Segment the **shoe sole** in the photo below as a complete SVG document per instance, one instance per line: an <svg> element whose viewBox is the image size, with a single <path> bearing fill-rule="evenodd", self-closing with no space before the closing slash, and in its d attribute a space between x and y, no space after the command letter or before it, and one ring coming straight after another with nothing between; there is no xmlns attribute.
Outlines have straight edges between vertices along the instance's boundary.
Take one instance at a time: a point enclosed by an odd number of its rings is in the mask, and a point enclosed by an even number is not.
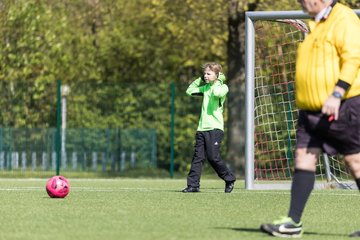
<svg viewBox="0 0 360 240"><path fill-rule="evenodd" d="M199 190L193 191L180 190L182 191L180 192L187 193L196 193L200 192L200 188Z"/></svg>
<svg viewBox="0 0 360 240"><path fill-rule="evenodd" d="M286 238L301 238L303 233L303 231L302 231L298 234L284 234L270 230L271 229L267 229L267 227L262 225L261 224L261 228L260 226L261 231L268 234L269 235L277 237Z"/></svg>
<svg viewBox="0 0 360 240"><path fill-rule="evenodd" d="M272 235L277 237L288 238L301 238L302 236L302 232L299 234L293 234L291 235L287 234L283 234L276 232L272 232Z"/></svg>

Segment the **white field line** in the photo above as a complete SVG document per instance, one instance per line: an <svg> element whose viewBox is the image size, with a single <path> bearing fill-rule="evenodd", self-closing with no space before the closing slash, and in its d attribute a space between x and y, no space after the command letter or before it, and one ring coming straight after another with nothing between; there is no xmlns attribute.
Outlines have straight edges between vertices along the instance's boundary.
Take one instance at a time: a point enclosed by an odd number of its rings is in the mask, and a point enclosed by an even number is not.
<svg viewBox="0 0 360 240"><path fill-rule="evenodd" d="M74 182L119 182L123 181L123 182L127 181L138 182L142 182L146 181L146 182L150 180L149 178L139 178L135 179L129 178L67 178L69 181ZM45 182L50 178L0 178L0 182ZM165 179L172 182L176 182L179 181L184 182L184 179ZM160 182L164 181L164 179L151 179L151 181ZM210 182L217 182L220 180L212 179L208 179L205 181Z"/></svg>
<svg viewBox="0 0 360 240"><path fill-rule="evenodd" d="M116 188L107 188L85 187L71 187L71 190L78 191L101 192L181 192L177 189L151 188L126 188L122 187ZM262 191L259 190L255 191L251 190L249 191L245 191L241 188L240 192L235 190L231 195L249 195L253 194L260 195L290 195L290 191L276 191L272 190ZM338 196L360 197L360 195L357 190L355 194L353 191L349 192L349 190L344 190L344 193L334 193L330 191L318 192L316 191L311 194L314 195ZM0 192L3 191L45 191L45 187L0 187ZM206 189L194 194L204 194L223 193L223 189L215 190L211 189Z"/></svg>

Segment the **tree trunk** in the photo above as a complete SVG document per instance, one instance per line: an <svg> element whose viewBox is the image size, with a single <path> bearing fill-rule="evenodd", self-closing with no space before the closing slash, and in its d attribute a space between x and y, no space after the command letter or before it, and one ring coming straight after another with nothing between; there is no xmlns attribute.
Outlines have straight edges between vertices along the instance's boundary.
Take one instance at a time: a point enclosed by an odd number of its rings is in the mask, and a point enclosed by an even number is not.
<svg viewBox="0 0 360 240"><path fill-rule="evenodd" d="M226 158L234 165L237 174L243 175L245 163L244 161L245 157L244 145L245 147L245 11L239 11L239 4L238 0L232 0L229 4L229 11L228 26L229 36L227 46L228 60L228 84L229 88L228 101L228 117L227 126L228 150ZM247 9L253 10L257 7L257 2L249 4L248 5Z"/></svg>

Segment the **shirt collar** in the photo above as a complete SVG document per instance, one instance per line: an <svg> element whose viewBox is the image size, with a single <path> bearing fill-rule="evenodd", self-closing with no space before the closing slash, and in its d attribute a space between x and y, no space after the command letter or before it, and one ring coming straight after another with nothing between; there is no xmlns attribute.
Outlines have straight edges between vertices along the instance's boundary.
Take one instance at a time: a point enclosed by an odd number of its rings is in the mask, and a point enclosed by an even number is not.
<svg viewBox="0 0 360 240"><path fill-rule="evenodd" d="M326 8L325 8L321 11L315 16L314 21L317 23L321 21L322 20L326 20L331 12L333 7L334 7L338 0L333 0L331 5Z"/></svg>
<svg viewBox="0 0 360 240"><path fill-rule="evenodd" d="M319 22L322 20L328 19L327 18L329 15L332 9L332 6L329 6L327 7L322 10L316 15L314 20L318 23Z"/></svg>

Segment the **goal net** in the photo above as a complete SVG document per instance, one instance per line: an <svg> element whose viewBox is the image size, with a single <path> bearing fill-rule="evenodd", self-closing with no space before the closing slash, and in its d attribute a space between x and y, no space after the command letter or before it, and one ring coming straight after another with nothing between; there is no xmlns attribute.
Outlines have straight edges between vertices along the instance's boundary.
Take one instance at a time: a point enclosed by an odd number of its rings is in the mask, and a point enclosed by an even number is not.
<svg viewBox="0 0 360 240"><path fill-rule="evenodd" d="M246 23L247 44L246 65L246 118L246 189L260 189L289 188L294 168L295 150L295 130L297 125L298 111L295 105L295 65L297 46L304 38L307 32L306 22L299 19L307 18L305 14L299 11L289 12L254 12L247 14ZM329 156L325 154L319 157L316 174L317 178L317 188L329 187L354 188L355 184L341 156ZM298 18L297 20L293 19L294 16Z"/></svg>

